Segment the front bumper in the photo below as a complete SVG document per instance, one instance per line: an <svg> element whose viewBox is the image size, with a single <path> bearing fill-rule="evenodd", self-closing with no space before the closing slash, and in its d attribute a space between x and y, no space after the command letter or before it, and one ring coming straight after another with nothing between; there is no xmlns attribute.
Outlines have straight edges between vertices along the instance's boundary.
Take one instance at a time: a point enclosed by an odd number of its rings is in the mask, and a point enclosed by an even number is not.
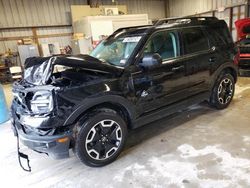
<svg viewBox="0 0 250 188"><path fill-rule="evenodd" d="M241 58L239 61L239 68L242 69L249 69L250 71L250 57L248 58Z"/></svg>
<svg viewBox="0 0 250 188"><path fill-rule="evenodd" d="M62 134L48 135L41 136L33 133L34 134L30 133L29 134L25 133L24 130L23 125L19 122L17 117L13 117L12 122L13 129L15 134L18 134L20 141L26 146L31 149L40 153L45 153L47 154L54 159L61 159L69 157L69 152L70 142L72 139L72 131L67 131ZM17 132L14 131L16 130Z"/></svg>

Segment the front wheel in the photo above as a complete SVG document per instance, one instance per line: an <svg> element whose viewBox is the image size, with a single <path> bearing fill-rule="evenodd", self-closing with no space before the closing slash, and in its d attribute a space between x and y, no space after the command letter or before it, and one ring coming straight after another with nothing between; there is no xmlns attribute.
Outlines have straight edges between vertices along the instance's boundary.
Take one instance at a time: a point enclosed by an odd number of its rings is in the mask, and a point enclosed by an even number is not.
<svg viewBox="0 0 250 188"><path fill-rule="evenodd" d="M228 73L225 73L220 75L215 83L214 87L211 94L210 102L209 102L210 104L218 109L223 109L227 107L229 105L233 98L235 90L235 81L232 75Z"/></svg>
<svg viewBox="0 0 250 188"><path fill-rule="evenodd" d="M122 150L124 146L127 134L127 127L125 122L117 113L111 112L100 112L87 119L82 125L79 129L77 136L74 150L78 158L84 163L89 166L100 167L108 164L114 161L118 157Z"/></svg>

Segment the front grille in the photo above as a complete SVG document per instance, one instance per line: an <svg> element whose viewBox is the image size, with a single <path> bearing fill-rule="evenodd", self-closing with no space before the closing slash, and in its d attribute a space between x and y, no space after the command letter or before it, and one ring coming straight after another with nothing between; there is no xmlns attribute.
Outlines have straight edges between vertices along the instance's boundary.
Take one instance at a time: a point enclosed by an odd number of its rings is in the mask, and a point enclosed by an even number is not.
<svg viewBox="0 0 250 188"><path fill-rule="evenodd" d="M242 68L250 68L250 60L248 59L241 59L239 62L239 67Z"/></svg>
<svg viewBox="0 0 250 188"><path fill-rule="evenodd" d="M240 49L240 53L243 54L250 53L250 46L240 46L239 49Z"/></svg>

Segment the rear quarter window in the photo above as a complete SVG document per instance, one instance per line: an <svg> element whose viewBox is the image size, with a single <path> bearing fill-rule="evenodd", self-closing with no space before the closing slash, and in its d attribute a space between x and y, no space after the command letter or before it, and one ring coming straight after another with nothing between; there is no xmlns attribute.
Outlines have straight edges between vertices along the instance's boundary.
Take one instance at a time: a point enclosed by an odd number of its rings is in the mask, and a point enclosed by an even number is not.
<svg viewBox="0 0 250 188"><path fill-rule="evenodd" d="M228 28L226 24L226 23L220 21L220 22L215 23L207 27L206 28L207 32L209 35L209 36L214 42L216 46L221 46L233 43L233 41Z"/></svg>
<svg viewBox="0 0 250 188"><path fill-rule="evenodd" d="M209 48L209 42L206 36L202 30L201 28L186 28L188 29L183 29L181 33L182 33L182 37L184 45L184 50L185 54L190 54L206 50L210 49Z"/></svg>

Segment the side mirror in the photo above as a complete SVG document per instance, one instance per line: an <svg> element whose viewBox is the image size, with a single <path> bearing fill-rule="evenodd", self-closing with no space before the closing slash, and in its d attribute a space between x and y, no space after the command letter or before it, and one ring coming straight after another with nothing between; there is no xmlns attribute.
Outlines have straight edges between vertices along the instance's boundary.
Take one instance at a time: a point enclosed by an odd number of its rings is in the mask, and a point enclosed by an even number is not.
<svg viewBox="0 0 250 188"><path fill-rule="evenodd" d="M157 53L151 54L153 53L148 53L150 54L145 54L140 65L141 66L147 69L151 69L161 64L162 64L162 57Z"/></svg>

